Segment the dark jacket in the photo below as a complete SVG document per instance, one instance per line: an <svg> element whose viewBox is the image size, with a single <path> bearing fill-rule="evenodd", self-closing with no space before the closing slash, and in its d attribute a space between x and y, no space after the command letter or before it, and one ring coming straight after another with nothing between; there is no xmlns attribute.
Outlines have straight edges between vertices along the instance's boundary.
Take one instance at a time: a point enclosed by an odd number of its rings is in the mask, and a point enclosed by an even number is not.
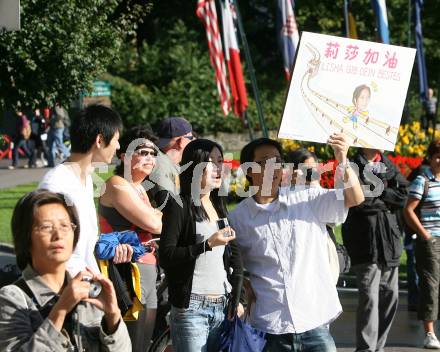
<svg viewBox="0 0 440 352"><path fill-rule="evenodd" d="M367 263L377 263L384 264L389 267L398 266L402 248L401 238L402 232L397 220L396 213L404 207L408 193L407 188L409 183L399 171L395 165L385 156L381 155L381 162L385 163L386 169L384 173L374 173L384 183L384 189L381 195L377 197L365 197L365 201L361 205L350 208L346 222L342 226L342 234L344 242L351 259L352 265ZM368 162L363 153L358 153L353 160L359 167L359 177L361 185L371 185L364 174L364 168Z"/></svg>
<svg viewBox="0 0 440 352"><path fill-rule="evenodd" d="M163 224L159 249L159 263L164 270L167 278L169 290L169 300L176 308L188 308L189 304L195 266L196 260L198 256L206 251L211 250L206 241L200 243L196 243L196 227L195 220L192 218L188 201L183 200L183 208L178 204L174 198L170 197L163 212ZM243 278L243 266L240 252L234 239L229 244L230 251L226 246L223 258L225 269L232 287L231 295L234 306L237 306L239 302Z"/></svg>

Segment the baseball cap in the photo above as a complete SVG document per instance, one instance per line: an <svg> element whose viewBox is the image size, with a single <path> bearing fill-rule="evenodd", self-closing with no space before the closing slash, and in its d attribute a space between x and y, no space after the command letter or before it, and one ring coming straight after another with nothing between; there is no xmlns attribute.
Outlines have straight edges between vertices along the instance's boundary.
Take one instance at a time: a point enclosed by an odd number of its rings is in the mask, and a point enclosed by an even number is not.
<svg viewBox="0 0 440 352"><path fill-rule="evenodd" d="M170 141L173 138L182 136L192 132L192 127L190 123L185 119L181 117L170 117L162 120L157 131L157 134L159 138L157 145L160 149L166 146Z"/></svg>

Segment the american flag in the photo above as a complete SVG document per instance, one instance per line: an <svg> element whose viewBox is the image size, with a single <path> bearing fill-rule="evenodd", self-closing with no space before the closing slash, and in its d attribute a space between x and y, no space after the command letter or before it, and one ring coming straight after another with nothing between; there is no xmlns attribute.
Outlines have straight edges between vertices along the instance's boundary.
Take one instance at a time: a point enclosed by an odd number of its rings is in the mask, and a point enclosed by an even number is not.
<svg viewBox="0 0 440 352"><path fill-rule="evenodd" d="M294 0L278 0L278 10L277 17L278 33L279 43L283 56L285 75L287 80L290 80L290 71L292 67L299 38L298 29L294 14Z"/></svg>
<svg viewBox="0 0 440 352"><path fill-rule="evenodd" d="M227 82L226 69L218 23L215 2L214 0L198 0L196 13L205 26L209 49L211 63L215 70L216 79L220 100L222 110L224 115L228 115L229 111L231 110L230 95L228 84Z"/></svg>

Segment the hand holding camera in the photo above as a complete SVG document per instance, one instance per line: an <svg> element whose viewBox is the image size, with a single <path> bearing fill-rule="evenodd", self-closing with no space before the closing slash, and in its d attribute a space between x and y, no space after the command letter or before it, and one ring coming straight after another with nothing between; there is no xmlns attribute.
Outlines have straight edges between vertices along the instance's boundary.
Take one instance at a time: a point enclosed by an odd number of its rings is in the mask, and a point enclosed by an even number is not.
<svg viewBox="0 0 440 352"><path fill-rule="evenodd" d="M61 331L66 315L69 313L81 302L87 302L94 305L104 312L104 317L106 321L107 333L113 333L116 329L121 318L121 313L117 303L115 291L112 282L100 274L96 275L88 269L78 273L62 290L59 298L57 302L53 307L48 317L52 322L57 330Z"/></svg>
<svg viewBox="0 0 440 352"><path fill-rule="evenodd" d="M208 244L210 248L212 248L218 246L225 245L230 241L235 239L235 231L230 227L228 222L226 218L222 219L218 219L217 224L219 230L212 235L211 236L208 240Z"/></svg>

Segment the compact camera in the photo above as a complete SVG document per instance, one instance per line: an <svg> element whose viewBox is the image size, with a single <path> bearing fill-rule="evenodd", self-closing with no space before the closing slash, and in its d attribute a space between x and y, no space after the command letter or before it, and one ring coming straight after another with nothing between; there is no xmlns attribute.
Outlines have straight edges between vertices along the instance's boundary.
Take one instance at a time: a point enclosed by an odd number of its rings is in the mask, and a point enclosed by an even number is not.
<svg viewBox="0 0 440 352"><path fill-rule="evenodd" d="M227 218L222 218L218 220L217 221L217 226L219 230L223 229L230 226ZM230 231L225 231L224 233L224 237L230 237L231 235Z"/></svg>
<svg viewBox="0 0 440 352"><path fill-rule="evenodd" d="M101 283L92 279L92 277L87 276L83 276L82 281L85 281L90 283L89 296L89 298L97 298L101 292L102 291L102 287Z"/></svg>

